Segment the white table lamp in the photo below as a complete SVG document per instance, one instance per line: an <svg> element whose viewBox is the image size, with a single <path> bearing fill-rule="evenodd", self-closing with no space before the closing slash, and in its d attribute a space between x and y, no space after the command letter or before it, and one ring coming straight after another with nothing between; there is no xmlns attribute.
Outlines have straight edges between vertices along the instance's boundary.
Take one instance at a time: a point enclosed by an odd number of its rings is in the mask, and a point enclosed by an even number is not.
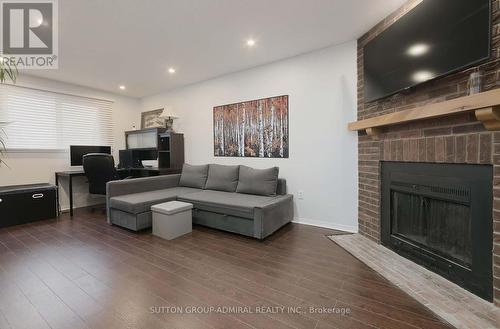
<svg viewBox="0 0 500 329"><path fill-rule="evenodd" d="M159 117L161 118L165 118L165 123L167 130L168 131L173 132L173 120L178 118L178 117L173 111L169 110L166 108L165 107L162 113L161 113Z"/></svg>

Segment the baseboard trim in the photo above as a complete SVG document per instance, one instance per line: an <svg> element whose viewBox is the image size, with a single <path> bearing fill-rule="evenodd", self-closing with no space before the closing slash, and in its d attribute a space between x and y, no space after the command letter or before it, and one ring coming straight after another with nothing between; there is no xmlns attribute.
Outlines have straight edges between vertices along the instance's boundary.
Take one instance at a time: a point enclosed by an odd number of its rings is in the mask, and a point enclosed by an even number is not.
<svg viewBox="0 0 500 329"><path fill-rule="evenodd" d="M106 206L106 203L98 202L100 203L95 203L84 205L73 206L73 210L81 209L90 208L97 206ZM61 205L60 208L61 213L68 213L70 212L70 208L69 205Z"/></svg>
<svg viewBox="0 0 500 329"><path fill-rule="evenodd" d="M353 226L333 223L314 220L310 219L302 218L295 217L292 222L294 223L306 225L314 226L331 229L338 230L351 233L358 233L358 228L357 226Z"/></svg>

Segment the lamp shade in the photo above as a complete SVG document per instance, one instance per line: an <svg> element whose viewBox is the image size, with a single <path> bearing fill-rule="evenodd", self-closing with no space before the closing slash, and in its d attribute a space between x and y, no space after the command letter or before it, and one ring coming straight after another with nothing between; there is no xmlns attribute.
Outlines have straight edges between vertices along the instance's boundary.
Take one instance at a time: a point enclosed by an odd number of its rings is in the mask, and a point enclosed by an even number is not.
<svg viewBox="0 0 500 329"><path fill-rule="evenodd" d="M164 108L162 113L160 115L161 118L169 118L174 119L179 117L173 112L173 111L166 108Z"/></svg>

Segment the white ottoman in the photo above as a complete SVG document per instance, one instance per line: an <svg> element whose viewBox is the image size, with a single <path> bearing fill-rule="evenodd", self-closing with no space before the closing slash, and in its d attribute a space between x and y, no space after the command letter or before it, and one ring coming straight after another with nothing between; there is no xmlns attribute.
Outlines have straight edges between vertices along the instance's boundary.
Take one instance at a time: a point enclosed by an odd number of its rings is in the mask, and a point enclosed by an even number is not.
<svg viewBox="0 0 500 329"><path fill-rule="evenodd" d="M189 203L177 201L169 201L171 202L162 203L151 207L152 215L152 231L153 235L169 240L174 239L180 236L192 232L192 211L193 205Z"/></svg>

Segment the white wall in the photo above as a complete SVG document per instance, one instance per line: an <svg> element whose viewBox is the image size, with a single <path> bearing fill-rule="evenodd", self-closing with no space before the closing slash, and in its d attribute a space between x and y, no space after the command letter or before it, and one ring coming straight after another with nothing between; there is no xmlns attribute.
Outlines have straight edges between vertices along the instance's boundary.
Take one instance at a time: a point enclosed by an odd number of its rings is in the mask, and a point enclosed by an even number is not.
<svg viewBox="0 0 500 329"><path fill-rule="evenodd" d="M357 232L357 135L347 130L347 123L356 119L356 41L344 44L241 72L236 73L142 99L142 112L163 107L171 108L180 118L174 122L176 130L185 134L186 162L194 164L209 163L232 164L243 164L258 168L280 166L280 176L287 179L289 193L295 194L295 214L297 222ZM290 127L290 159L218 158L213 156L213 136L212 111L214 106L284 94L289 95ZM297 199L298 191L303 191L303 200Z"/></svg>
<svg viewBox="0 0 500 329"><path fill-rule="evenodd" d="M21 76L16 85L27 86L52 91L67 93L75 95L98 98L113 101L113 125L114 142L113 149L117 163L117 153L119 149L125 148L124 131L131 130L133 123L140 123L139 99L137 99L95 90L75 85L68 84L46 79L37 78L29 76ZM5 166L0 166L0 186L7 185L54 182L54 172L78 168L70 168L69 151L63 152L24 153L20 152L7 154L6 161L10 169ZM102 198L91 197L88 193L88 185L84 177L74 178L73 190L74 194L74 207L80 207L103 202ZM66 209L70 206L67 195L68 185L67 180L62 180L61 185L61 209Z"/></svg>

